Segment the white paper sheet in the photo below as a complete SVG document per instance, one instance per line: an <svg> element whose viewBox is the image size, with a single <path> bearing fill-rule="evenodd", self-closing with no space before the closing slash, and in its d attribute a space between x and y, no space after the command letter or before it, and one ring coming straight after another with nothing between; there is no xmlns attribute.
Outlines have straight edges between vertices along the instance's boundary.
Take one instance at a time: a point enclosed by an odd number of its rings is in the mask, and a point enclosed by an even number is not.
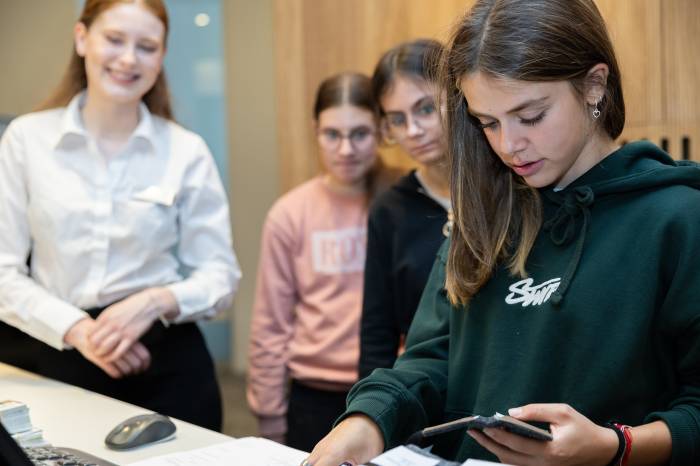
<svg viewBox="0 0 700 466"><path fill-rule="evenodd" d="M309 454L289 447L288 447L266 439L253 437L246 437L198 449L172 454L164 455L133 463L129 466L229 466L234 465L257 466L298 466Z"/></svg>
<svg viewBox="0 0 700 466"><path fill-rule="evenodd" d="M473 459L469 459L463 463L463 466L488 466L498 464L500 464L500 466L510 466L510 465L491 462L490 461L486 461Z"/></svg>
<svg viewBox="0 0 700 466"><path fill-rule="evenodd" d="M421 455L403 446L399 446L385 452L371 461L374 464L381 466L434 466L438 464L439 460Z"/></svg>

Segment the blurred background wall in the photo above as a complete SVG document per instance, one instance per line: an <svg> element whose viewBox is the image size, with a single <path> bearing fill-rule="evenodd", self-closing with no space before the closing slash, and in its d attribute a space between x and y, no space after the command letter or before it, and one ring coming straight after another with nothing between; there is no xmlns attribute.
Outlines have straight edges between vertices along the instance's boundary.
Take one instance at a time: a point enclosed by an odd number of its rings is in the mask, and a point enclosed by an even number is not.
<svg viewBox="0 0 700 466"><path fill-rule="evenodd" d="M316 86L326 76L349 69L370 73L382 52L395 43L417 37L432 37L445 41L452 25L474 0L166 0L172 14L183 14L172 34L194 34L199 6L209 8L209 24L221 29L209 37L212 42L197 45L210 62L197 64L197 52L188 64L170 63L179 52L171 48L167 66L174 91L180 88L179 79L186 85L193 75L204 79L204 93L219 91L207 104L176 93L176 118L196 131L199 124L212 125L190 113L222 103L218 112L223 136L210 135L206 141L220 152L218 163L229 192L233 217L234 244L245 275L231 312L209 325L208 337L220 362L240 372L246 369L247 340L256 274L260 234L264 216L275 198L318 172L318 162L311 123L311 108ZM696 0L595 0L607 21L621 63L627 111L627 126L620 140L647 138L666 148L675 157L700 159L700 87L696 81L700 75L700 3ZM65 66L72 41L71 32L80 0L0 0L0 114L20 114L32 110L57 82ZM384 149L383 157L392 166L409 167L408 158L394 149ZM219 47L220 63L211 58L211 49Z"/></svg>
<svg viewBox="0 0 700 466"><path fill-rule="evenodd" d="M72 44L72 27L76 17L75 2L71 0L21 0L0 0L0 68L0 114L9 114L14 115L30 111L56 85L66 66Z"/></svg>

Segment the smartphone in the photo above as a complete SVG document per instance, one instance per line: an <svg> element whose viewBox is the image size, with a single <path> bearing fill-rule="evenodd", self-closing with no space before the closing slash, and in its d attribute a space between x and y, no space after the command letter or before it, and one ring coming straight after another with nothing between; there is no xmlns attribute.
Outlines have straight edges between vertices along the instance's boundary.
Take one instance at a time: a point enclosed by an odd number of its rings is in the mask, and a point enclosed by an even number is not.
<svg viewBox="0 0 700 466"><path fill-rule="evenodd" d="M536 440L549 441L553 440L552 434L547 430L535 426L507 415L497 413L492 416L485 416L475 415L459 419L435 426L425 428L412 434L407 441L407 443L419 444L423 439L458 429L465 428L469 429L502 428L509 432Z"/></svg>
<svg viewBox="0 0 700 466"><path fill-rule="evenodd" d="M472 429L497 428L501 428L509 432L537 440L551 441L553 439L552 434L548 430L542 429L528 423L506 415L496 413L495 415L487 417L481 416L472 416L470 420L466 422L466 427Z"/></svg>

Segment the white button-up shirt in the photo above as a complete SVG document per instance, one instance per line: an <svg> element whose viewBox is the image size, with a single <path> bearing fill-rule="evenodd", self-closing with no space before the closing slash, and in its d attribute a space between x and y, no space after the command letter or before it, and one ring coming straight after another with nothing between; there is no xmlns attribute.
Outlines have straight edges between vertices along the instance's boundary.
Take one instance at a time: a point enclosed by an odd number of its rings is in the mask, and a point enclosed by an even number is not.
<svg viewBox="0 0 700 466"><path fill-rule="evenodd" d="M227 199L210 152L201 137L168 120L153 115L141 104L139 123L121 153L109 158L99 153L95 139L85 130L80 112L84 94L79 94L65 107L20 116L11 123L0 141L0 319L57 348L64 348L63 336L71 326L86 315L82 309L106 306L148 287L165 285L175 296L181 311L178 321L190 321L204 316L209 317L229 306L241 275L237 260L233 252ZM31 252L30 267L26 262Z"/></svg>

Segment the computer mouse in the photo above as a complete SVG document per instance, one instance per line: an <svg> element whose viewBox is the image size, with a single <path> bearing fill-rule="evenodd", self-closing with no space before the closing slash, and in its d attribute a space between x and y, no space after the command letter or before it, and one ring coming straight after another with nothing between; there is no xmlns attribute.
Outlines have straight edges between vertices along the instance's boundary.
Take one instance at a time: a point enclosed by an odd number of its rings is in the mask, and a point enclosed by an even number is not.
<svg viewBox="0 0 700 466"><path fill-rule="evenodd" d="M175 434L176 426L167 416L155 413L139 415L127 419L119 424L106 435L105 444L110 448L116 450L125 450L134 448L167 439Z"/></svg>

